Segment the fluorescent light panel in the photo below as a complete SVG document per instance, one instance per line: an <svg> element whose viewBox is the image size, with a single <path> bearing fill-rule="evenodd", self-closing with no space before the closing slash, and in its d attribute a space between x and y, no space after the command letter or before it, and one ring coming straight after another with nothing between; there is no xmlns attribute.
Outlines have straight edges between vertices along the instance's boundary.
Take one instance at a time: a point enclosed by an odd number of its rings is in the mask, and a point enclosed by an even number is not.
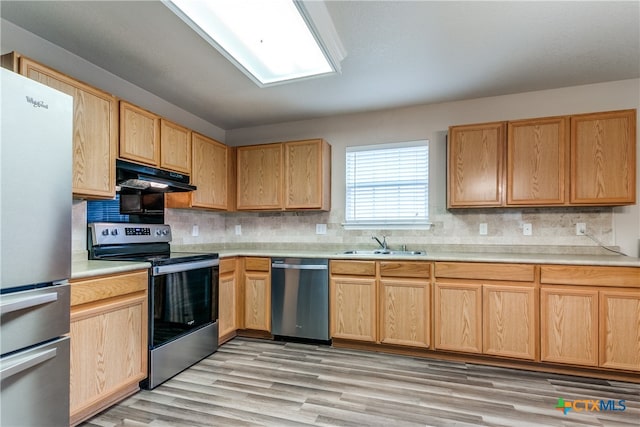
<svg viewBox="0 0 640 427"><path fill-rule="evenodd" d="M172 0L165 3L168 7L253 80L261 86L268 86L286 81L337 72L337 67L330 61L316 38L315 32L311 31L299 7L293 0Z"/></svg>

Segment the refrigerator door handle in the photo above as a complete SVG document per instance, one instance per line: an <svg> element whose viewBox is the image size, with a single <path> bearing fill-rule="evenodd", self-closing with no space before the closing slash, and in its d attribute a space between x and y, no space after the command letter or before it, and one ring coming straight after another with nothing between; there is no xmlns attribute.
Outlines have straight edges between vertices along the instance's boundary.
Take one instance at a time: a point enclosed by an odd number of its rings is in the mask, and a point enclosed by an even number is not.
<svg viewBox="0 0 640 427"><path fill-rule="evenodd" d="M26 356L17 360L5 367L4 366L0 368L0 380L4 380L19 373L53 358L56 357L57 352L56 348L52 348L33 355Z"/></svg>
<svg viewBox="0 0 640 427"><path fill-rule="evenodd" d="M56 301L58 298L58 292L49 293L26 297L7 302L2 303L0 306L0 314L2 315L13 312L37 306Z"/></svg>

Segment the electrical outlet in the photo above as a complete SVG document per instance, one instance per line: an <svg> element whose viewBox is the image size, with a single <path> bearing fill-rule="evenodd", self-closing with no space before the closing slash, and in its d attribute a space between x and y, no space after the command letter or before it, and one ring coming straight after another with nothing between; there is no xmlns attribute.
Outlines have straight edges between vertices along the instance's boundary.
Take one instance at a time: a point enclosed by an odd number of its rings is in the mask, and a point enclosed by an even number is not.
<svg viewBox="0 0 640 427"><path fill-rule="evenodd" d="M531 236L532 234L532 224L530 223L527 223L523 224L523 235L527 236Z"/></svg>
<svg viewBox="0 0 640 427"><path fill-rule="evenodd" d="M576 223L576 235L580 236L581 235L585 235L586 233L586 223Z"/></svg>
<svg viewBox="0 0 640 427"><path fill-rule="evenodd" d="M480 223L479 228L479 234L482 235L487 235L488 233L488 224L486 223Z"/></svg>
<svg viewBox="0 0 640 427"><path fill-rule="evenodd" d="M199 234L199 226L194 224L192 228L192 233L191 233L193 237L197 237Z"/></svg>
<svg viewBox="0 0 640 427"><path fill-rule="evenodd" d="M242 230L241 225L235 225L235 235L240 235L242 234Z"/></svg>
<svg viewBox="0 0 640 427"><path fill-rule="evenodd" d="M327 224L316 224L316 234L321 235L323 235L327 233Z"/></svg>

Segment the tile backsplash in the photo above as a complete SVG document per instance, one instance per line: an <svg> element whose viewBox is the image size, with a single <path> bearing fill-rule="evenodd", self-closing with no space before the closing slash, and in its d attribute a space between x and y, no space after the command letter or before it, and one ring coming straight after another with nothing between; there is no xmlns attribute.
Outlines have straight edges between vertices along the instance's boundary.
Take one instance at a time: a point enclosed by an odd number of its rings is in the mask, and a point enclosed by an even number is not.
<svg viewBox="0 0 640 427"><path fill-rule="evenodd" d="M482 247L518 247L527 252L536 252L536 248L559 247L561 251L579 253L603 253L594 241L584 236L576 236L574 224L581 222L586 223L588 233L606 245L613 245L612 208L597 208L468 209L452 212L444 210L431 216L433 224L429 230L345 230L342 225L342 216L334 212L311 212L219 213L195 210L165 209L165 222L172 226L173 244L177 245L220 244L244 246L253 244L262 246L266 244L281 245L368 248L373 249L378 245L370 236L386 236L390 248L399 248L405 244L410 251L430 247L455 247L468 245ZM73 204L73 225L72 244L75 251L86 250L86 229L87 217L85 201L75 200ZM532 236L524 236L522 227L525 222L532 225ZM326 224L326 234L316 234L316 224ZM487 224L487 235L479 235L479 228L482 223Z"/></svg>

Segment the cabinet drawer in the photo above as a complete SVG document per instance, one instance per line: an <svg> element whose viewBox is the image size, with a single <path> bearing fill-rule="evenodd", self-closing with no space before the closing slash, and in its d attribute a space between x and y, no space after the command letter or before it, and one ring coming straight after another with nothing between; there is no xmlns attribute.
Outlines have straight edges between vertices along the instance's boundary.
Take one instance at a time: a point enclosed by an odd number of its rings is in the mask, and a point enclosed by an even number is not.
<svg viewBox="0 0 640 427"><path fill-rule="evenodd" d="M526 282L534 280L534 266L526 264L510 264L488 263L460 263L438 262L435 265L435 276L443 278L473 279L478 280L497 280L520 281Z"/></svg>
<svg viewBox="0 0 640 427"><path fill-rule="evenodd" d="M580 285L601 286L630 287L640 287L640 268L630 267L581 266L553 265L553 266L541 266L541 283L556 284Z"/></svg>
<svg viewBox="0 0 640 427"><path fill-rule="evenodd" d="M384 277L405 277L426 278L430 278L430 263L424 262L410 262L388 261L380 262L380 275Z"/></svg>
<svg viewBox="0 0 640 427"><path fill-rule="evenodd" d="M270 271L270 258L264 258L246 257L244 263L245 261L245 271Z"/></svg>
<svg viewBox="0 0 640 427"><path fill-rule="evenodd" d="M219 266L219 274L231 273L235 271L236 269L236 259L235 257L233 258L228 258L220 259Z"/></svg>
<svg viewBox="0 0 640 427"><path fill-rule="evenodd" d="M73 306L87 303L146 290L148 286L148 274L147 270L143 270L130 273L98 277L75 281L71 281L71 295L70 304Z"/></svg>
<svg viewBox="0 0 640 427"><path fill-rule="evenodd" d="M376 272L375 261L331 261L330 267L331 269L331 274L346 275L354 275L375 276Z"/></svg>

